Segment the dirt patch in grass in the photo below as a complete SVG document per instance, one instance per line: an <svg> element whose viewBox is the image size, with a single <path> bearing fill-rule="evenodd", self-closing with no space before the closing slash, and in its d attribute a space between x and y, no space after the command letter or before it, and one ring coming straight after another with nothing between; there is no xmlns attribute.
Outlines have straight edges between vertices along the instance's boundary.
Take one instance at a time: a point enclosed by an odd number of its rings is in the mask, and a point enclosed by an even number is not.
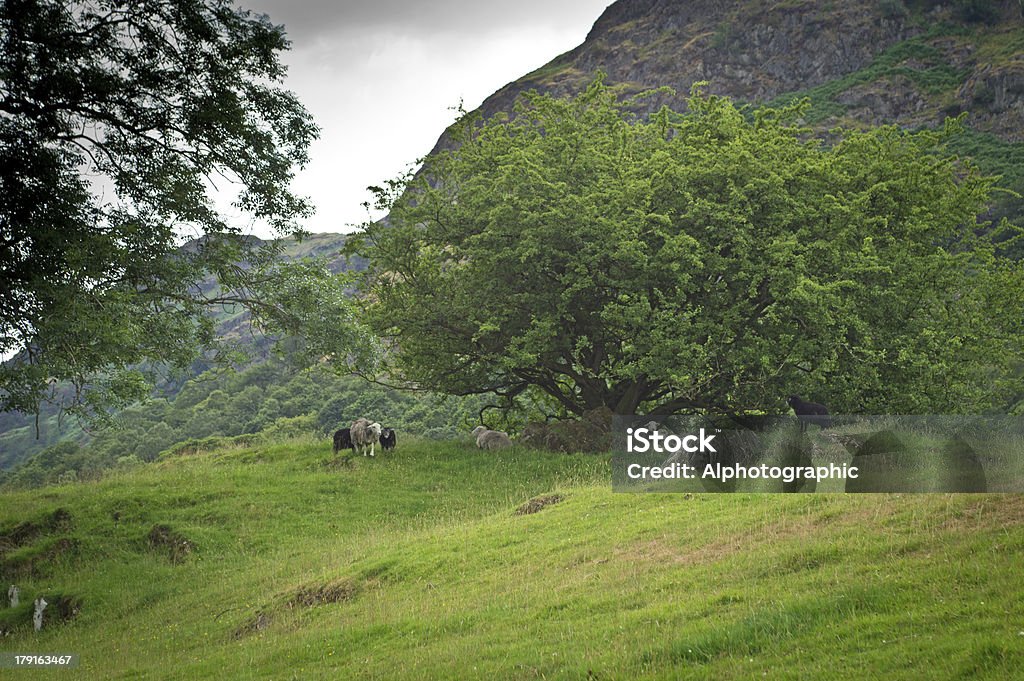
<svg viewBox="0 0 1024 681"><path fill-rule="evenodd" d="M249 620L235 630L231 636L235 639L240 639L245 637L262 631L268 628L271 622L271 617L266 613L259 611Z"/></svg>
<svg viewBox="0 0 1024 681"><path fill-rule="evenodd" d="M325 584L313 585L302 587L294 592L288 599L286 604L288 608L300 607L311 607L325 604L346 602L355 598L360 591L360 585L348 579Z"/></svg>
<svg viewBox="0 0 1024 681"><path fill-rule="evenodd" d="M523 504L516 509L513 515L526 515L536 513L551 505L561 502L566 498L563 495L557 494L551 495L544 495L533 498Z"/></svg>
<svg viewBox="0 0 1024 681"><path fill-rule="evenodd" d="M52 598L43 597L48 601L48 605L44 613L44 623L49 622L50 624L69 621L77 617L81 611L82 601L80 597L63 594L59 594Z"/></svg>
<svg viewBox="0 0 1024 681"><path fill-rule="evenodd" d="M153 526L147 537L147 542L150 549L166 555L171 562L177 564L183 562L196 548L194 543L186 537L164 524L158 524Z"/></svg>
<svg viewBox="0 0 1024 681"><path fill-rule="evenodd" d="M320 469L331 471L332 470L350 470L354 468L355 457L349 454L336 456L320 461L318 465Z"/></svg>
<svg viewBox="0 0 1024 681"><path fill-rule="evenodd" d="M43 531L42 527L37 523L30 521L26 521L18 524L11 528L0 533L0 555L8 552L30 542L40 535Z"/></svg>
<svg viewBox="0 0 1024 681"><path fill-rule="evenodd" d="M236 640L263 631L268 628L278 615L301 608L308 608L322 605L342 603L350 601L357 597L363 588L363 584L357 578L346 578L330 582L310 584L298 588L286 595L283 602L278 601L267 609L260 610L232 632L231 636ZM286 625L290 618L285 614L282 620Z"/></svg>
<svg viewBox="0 0 1024 681"><path fill-rule="evenodd" d="M50 531L66 531L70 529L72 525L72 515L66 508L58 508L47 518L47 526Z"/></svg>
<svg viewBox="0 0 1024 681"><path fill-rule="evenodd" d="M30 543L39 536L53 532L69 530L72 524L72 517L69 511L63 508L59 508L39 521L24 521L7 530L0 531L0 555Z"/></svg>
<svg viewBox="0 0 1024 681"><path fill-rule="evenodd" d="M47 560L57 560L77 553L79 546L79 540L69 537L63 537L55 541L44 553Z"/></svg>

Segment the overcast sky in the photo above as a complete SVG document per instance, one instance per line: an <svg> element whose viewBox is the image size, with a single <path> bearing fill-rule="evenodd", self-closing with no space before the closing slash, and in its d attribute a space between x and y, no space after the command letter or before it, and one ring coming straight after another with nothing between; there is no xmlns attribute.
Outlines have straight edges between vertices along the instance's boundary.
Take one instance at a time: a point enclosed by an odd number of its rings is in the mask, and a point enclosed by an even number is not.
<svg viewBox="0 0 1024 681"><path fill-rule="evenodd" d="M371 198L365 187L394 177L429 150L455 115L451 108L462 102L469 111L494 91L580 44L610 0L523 0L498 3L457 0L412 1L408 0L240 0L243 6L268 14L274 23L284 25L293 48L283 58L290 67L286 87L296 93L321 127L321 138L311 148L311 162L297 177L292 188L311 198L318 211L306 227L312 232L349 232L368 218L361 204Z"/></svg>

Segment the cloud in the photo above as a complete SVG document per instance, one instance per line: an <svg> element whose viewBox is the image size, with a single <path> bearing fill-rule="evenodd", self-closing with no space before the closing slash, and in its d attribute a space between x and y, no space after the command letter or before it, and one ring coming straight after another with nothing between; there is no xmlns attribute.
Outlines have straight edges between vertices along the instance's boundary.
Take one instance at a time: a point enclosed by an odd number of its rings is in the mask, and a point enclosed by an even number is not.
<svg viewBox="0 0 1024 681"><path fill-rule="evenodd" d="M462 101L467 109L475 108L491 93L581 43L606 4L604 0L578 0L571 2L528 0L518 5L447 0L431 3L384 0L353 2L250 0L247 6L270 15L271 20L285 26L293 48L282 57L290 70L285 86L296 93L322 129L321 137L310 150L311 163L297 175L292 189L311 198L318 212L306 225L312 231L350 231L368 217L361 204L371 198L365 188L394 177L428 152L456 114L449 109Z"/></svg>
<svg viewBox="0 0 1024 681"><path fill-rule="evenodd" d="M430 2L415 0L304 0L287 2L282 0L248 0L243 6L268 14L275 23L284 24L290 38L297 43L327 35L368 32L411 33L419 35L483 32L502 29L547 27L553 31L577 26L581 16L589 16L591 25L610 0L581 0L552 2L548 0L522 0L514 3L465 0L434 0Z"/></svg>

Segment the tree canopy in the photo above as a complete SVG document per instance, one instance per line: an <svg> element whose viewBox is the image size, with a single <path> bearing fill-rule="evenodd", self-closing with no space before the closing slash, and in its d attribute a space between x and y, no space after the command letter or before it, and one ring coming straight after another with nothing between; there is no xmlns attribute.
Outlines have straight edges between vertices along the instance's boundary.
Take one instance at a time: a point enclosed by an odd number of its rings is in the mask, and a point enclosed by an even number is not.
<svg viewBox="0 0 1024 681"><path fill-rule="evenodd" d="M303 164L318 129L295 96L280 86L285 70L278 55L289 46L282 28L225 0L87 0L72 3L49 0L3 0L0 4L0 355L18 355L0 368L0 409L34 411L41 399L61 397L69 407L93 412L143 396L147 387L134 367L145 361L185 367L213 338L213 324L206 314L211 304L231 302L259 305L259 283L272 280L273 249L242 234L216 207L217 197L235 195L233 207L272 226L281 236L298 232L297 219L309 214L309 205L288 189L294 166Z"/></svg>
<svg viewBox="0 0 1024 681"><path fill-rule="evenodd" d="M368 226L370 316L376 330L394 346L392 372L415 385L453 394L496 392L510 398L540 394L569 414L604 405L619 413L784 411L786 395L794 393L828 403L835 413L912 413L1003 408L1020 390L1023 279L1021 266L1000 253L1018 238L1014 227L978 224L991 182L966 161L944 154L942 142L957 131L953 120L942 131L907 132L894 127L834 131L826 144L796 124L801 108L750 111L694 88L686 114L664 109L641 121L600 79L572 99L530 94L521 99L511 117L464 116L451 129L456 145L427 159L420 173L377 189L379 202L391 208L389 223Z"/></svg>

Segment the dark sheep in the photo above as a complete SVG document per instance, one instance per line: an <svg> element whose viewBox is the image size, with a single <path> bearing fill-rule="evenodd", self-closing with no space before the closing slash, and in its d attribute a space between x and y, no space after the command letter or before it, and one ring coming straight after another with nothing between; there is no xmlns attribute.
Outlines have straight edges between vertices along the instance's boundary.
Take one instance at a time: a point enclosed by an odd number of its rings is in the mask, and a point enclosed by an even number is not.
<svg viewBox="0 0 1024 681"><path fill-rule="evenodd" d="M379 442L384 450L391 450L395 448L397 441L396 432L390 428L382 429Z"/></svg>
<svg viewBox="0 0 1024 681"><path fill-rule="evenodd" d="M351 438L351 432L350 428L343 428L335 432L333 438L333 451L336 456L341 449L352 449L354 454L354 445Z"/></svg>
<svg viewBox="0 0 1024 681"><path fill-rule="evenodd" d="M792 395L786 400L799 419L801 432L805 432L808 424L815 424L824 429L830 427L832 423L828 409L822 404L803 401L798 395Z"/></svg>

